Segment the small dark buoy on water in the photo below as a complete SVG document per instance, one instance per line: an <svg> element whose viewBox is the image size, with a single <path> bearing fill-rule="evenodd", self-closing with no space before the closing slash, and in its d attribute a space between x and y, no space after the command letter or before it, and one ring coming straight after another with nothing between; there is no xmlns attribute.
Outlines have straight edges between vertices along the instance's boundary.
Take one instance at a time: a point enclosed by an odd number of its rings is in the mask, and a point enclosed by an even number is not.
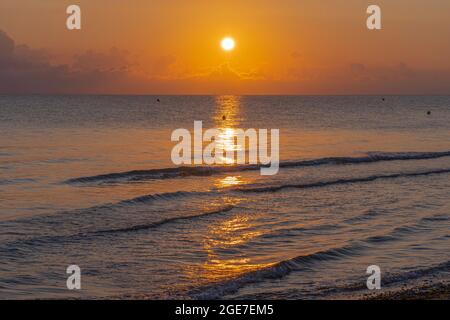
<svg viewBox="0 0 450 320"><path fill-rule="evenodd" d="M382 98L382 101L385 101L385 98Z"/></svg>
<svg viewBox="0 0 450 320"><path fill-rule="evenodd" d="M224 114L222 117L222 120L226 120L226 116Z"/></svg>
<svg viewBox="0 0 450 320"><path fill-rule="evenodd" d="M160 102L160 100L161 99L157 98L157 102Z"/></svg>
<svg viewBox="0 0 450 320"><path fill-rule="evenodd" d="M431 111L427 111L427 115L431 115Z"/></svg>

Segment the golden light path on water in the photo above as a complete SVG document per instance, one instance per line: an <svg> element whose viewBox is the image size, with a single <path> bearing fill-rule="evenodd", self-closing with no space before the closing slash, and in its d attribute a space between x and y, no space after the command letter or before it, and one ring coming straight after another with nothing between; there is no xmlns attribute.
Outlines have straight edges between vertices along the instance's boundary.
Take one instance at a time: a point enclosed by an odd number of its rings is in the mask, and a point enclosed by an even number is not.
<svg viewBox="0 0 450 320"><path fill-rule="evenodd" d="M253 230L254 224L248 214L241 213L233 216L219 223L210 226L207 234L204 240L204 249L207 253L207 260L202 266L202 276L205 280L214 281L236 277L242 274L272 265L268 264L255 263L248 257L222 258L217 251L226 250L235 246L243 244L260 235L262 232Z"/></svg>
<svg viewBox="0 0 450 320"><path fill-rule="evenodd" d="M233 278L246 273L270 266L273 263L259 263L254 261L249 257L235 257L231 255L224 255L219 253L234 246L243 244L260 235L261 231L254 231L255 223L252 216L248 213L241 212L236 214L228 213L226 219L210 225L203 239L203 248L207 255L205 262L197 265L192 265L185 269L186 275L197 282L208 283ZM242 150L243 146L238 144L235 139L236 129L240 129L241 117L241 104L240 97L236 96L220 96L216 98L216 111L213 117L216 128L220 129L220 134L216 140L216 149L220 152L224 152L223 161L226 165L231 165L235 164L235 158L227 157L226 152ZM216 178L214 186L219 189L230 187L234 187L247 182L241 175L226 175L228 176ZM236 205L240 203L241 199L229 197L227 199L223 199L225 203Z"/></svg>
<svg viewBox="0 0 450 320"><path fill-rule="evenodd" d="M216 112L213 118L215 127L219 129L220 133L216 140L216 151L224 154L221 158L222 162L225 164L231 165L235 163L235 157L229 156L230 152L242 151L243 146L238 144L235 140L236 132L242 119L240 114L241 108L241 104L240 97L236 96L218 96L216 99Z"/></svg>
<svg viewBox="0 0 450 320"><path fill-rule="evenodd" d="M262 232L254 230L255 224L249 214L245 213L235 214L224 220L210 225L203 239L203 248L206 253L206 259L203 263L196 265L192 265L185 269L187 276L197 283L202 283L206 284L237 277L243 274L254 271L273 265L273 263L261 263L253 261L250 257L229 255L222 253L231 250L235 246L242 245L256 237L260 236Z"/></svg>
<svg viewBox="0 0 450 320"><path fill-rule="evenodd" d="M242 177L240 176L225 176L227 177L217 179L214 184L216 188L221 188L237 186L243 183L244 181Z"/></svg>
<svg viewBox="0 0 450 320"><path fill-rule="evenodd" d="M230 157L225 153L232 151L234 152L242 150L243 146L239 144L234 138L241 121L241 105L240 96L220 96L216 97L216 111L213 117L215 127L219 129L220 133L216 140L216 151L224 155L221 158L224 164L229 165L235 164L235 157ZM234 175L232 176L228 176L217 179L214 184L216 188L222 188L236 186L245 183L240 175Z"/></svg>

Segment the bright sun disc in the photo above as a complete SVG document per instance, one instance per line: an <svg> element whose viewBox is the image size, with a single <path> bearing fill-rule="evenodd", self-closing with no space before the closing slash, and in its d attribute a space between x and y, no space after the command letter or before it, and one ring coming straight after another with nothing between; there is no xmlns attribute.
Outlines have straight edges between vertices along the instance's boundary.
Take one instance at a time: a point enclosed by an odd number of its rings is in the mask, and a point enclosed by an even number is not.
<svg viewBox="0 0 450 320"><path fill-rule="evenodd" d="M221 42L221 48L222 46L223 50L228 51L233 50L235 46L235 42L233 38L229 37L225 37Z"/></svg>

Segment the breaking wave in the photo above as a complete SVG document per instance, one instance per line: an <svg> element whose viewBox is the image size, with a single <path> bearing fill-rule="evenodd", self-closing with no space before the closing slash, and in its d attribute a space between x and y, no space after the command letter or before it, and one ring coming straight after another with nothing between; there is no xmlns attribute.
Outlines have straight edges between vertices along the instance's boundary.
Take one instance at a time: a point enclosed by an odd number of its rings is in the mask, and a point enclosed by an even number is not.
<svg viewBox="0 0 450 320"><path fill-rule="evenodd" d="M321 181L309 183L299 184L286 184L271 186L253 187L237 189L240 191L243 192L275 192L279 191L283 189L292 188L298 188L302 189L322 187L334 185L348 184L352 183L371 182L380 179L391 179L405 177L425 176L428 175L437 174L450 173L450 169L440 169L436 170L426 171L403 173L399 173L383 175L374 175L365 177L361 177L345 179L341 179L326 181Z"/></svg>
<svg viewBox="0 0 450 320"><path fill-rule="evenodd" d="M176 178L180 177L201 176L210 176L215 174L255 170L259 170L263 165L239 165L235 166L202 166L190 167L186 166L171 168L167 168L143 170L136 170L124 172L112 173L68 179L64 183L74 184L95 183L104 183L127 182ZM380 152L371 152L362 157L329 157L309 160L289 161L279 163L280 168L300 167L304 167L326 165L334 165L357 164L370 163L384 161L418 160L433 159L450 156L450 151L445 151L441 152L394 152L390 153Z"/></svg>

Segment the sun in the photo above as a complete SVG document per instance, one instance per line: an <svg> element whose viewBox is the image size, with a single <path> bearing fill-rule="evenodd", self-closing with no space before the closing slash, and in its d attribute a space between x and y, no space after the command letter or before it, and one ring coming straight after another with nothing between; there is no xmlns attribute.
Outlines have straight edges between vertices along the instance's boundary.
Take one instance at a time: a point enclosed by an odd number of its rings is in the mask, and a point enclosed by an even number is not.
<svg viewBox="0 0 450 320"><path fill-rule="evenodd" d="M226 37L222 39L221 44L222 49L226 51L230 51L234 49L235 45L235 42L233 38L229 37Z"/></svg>

